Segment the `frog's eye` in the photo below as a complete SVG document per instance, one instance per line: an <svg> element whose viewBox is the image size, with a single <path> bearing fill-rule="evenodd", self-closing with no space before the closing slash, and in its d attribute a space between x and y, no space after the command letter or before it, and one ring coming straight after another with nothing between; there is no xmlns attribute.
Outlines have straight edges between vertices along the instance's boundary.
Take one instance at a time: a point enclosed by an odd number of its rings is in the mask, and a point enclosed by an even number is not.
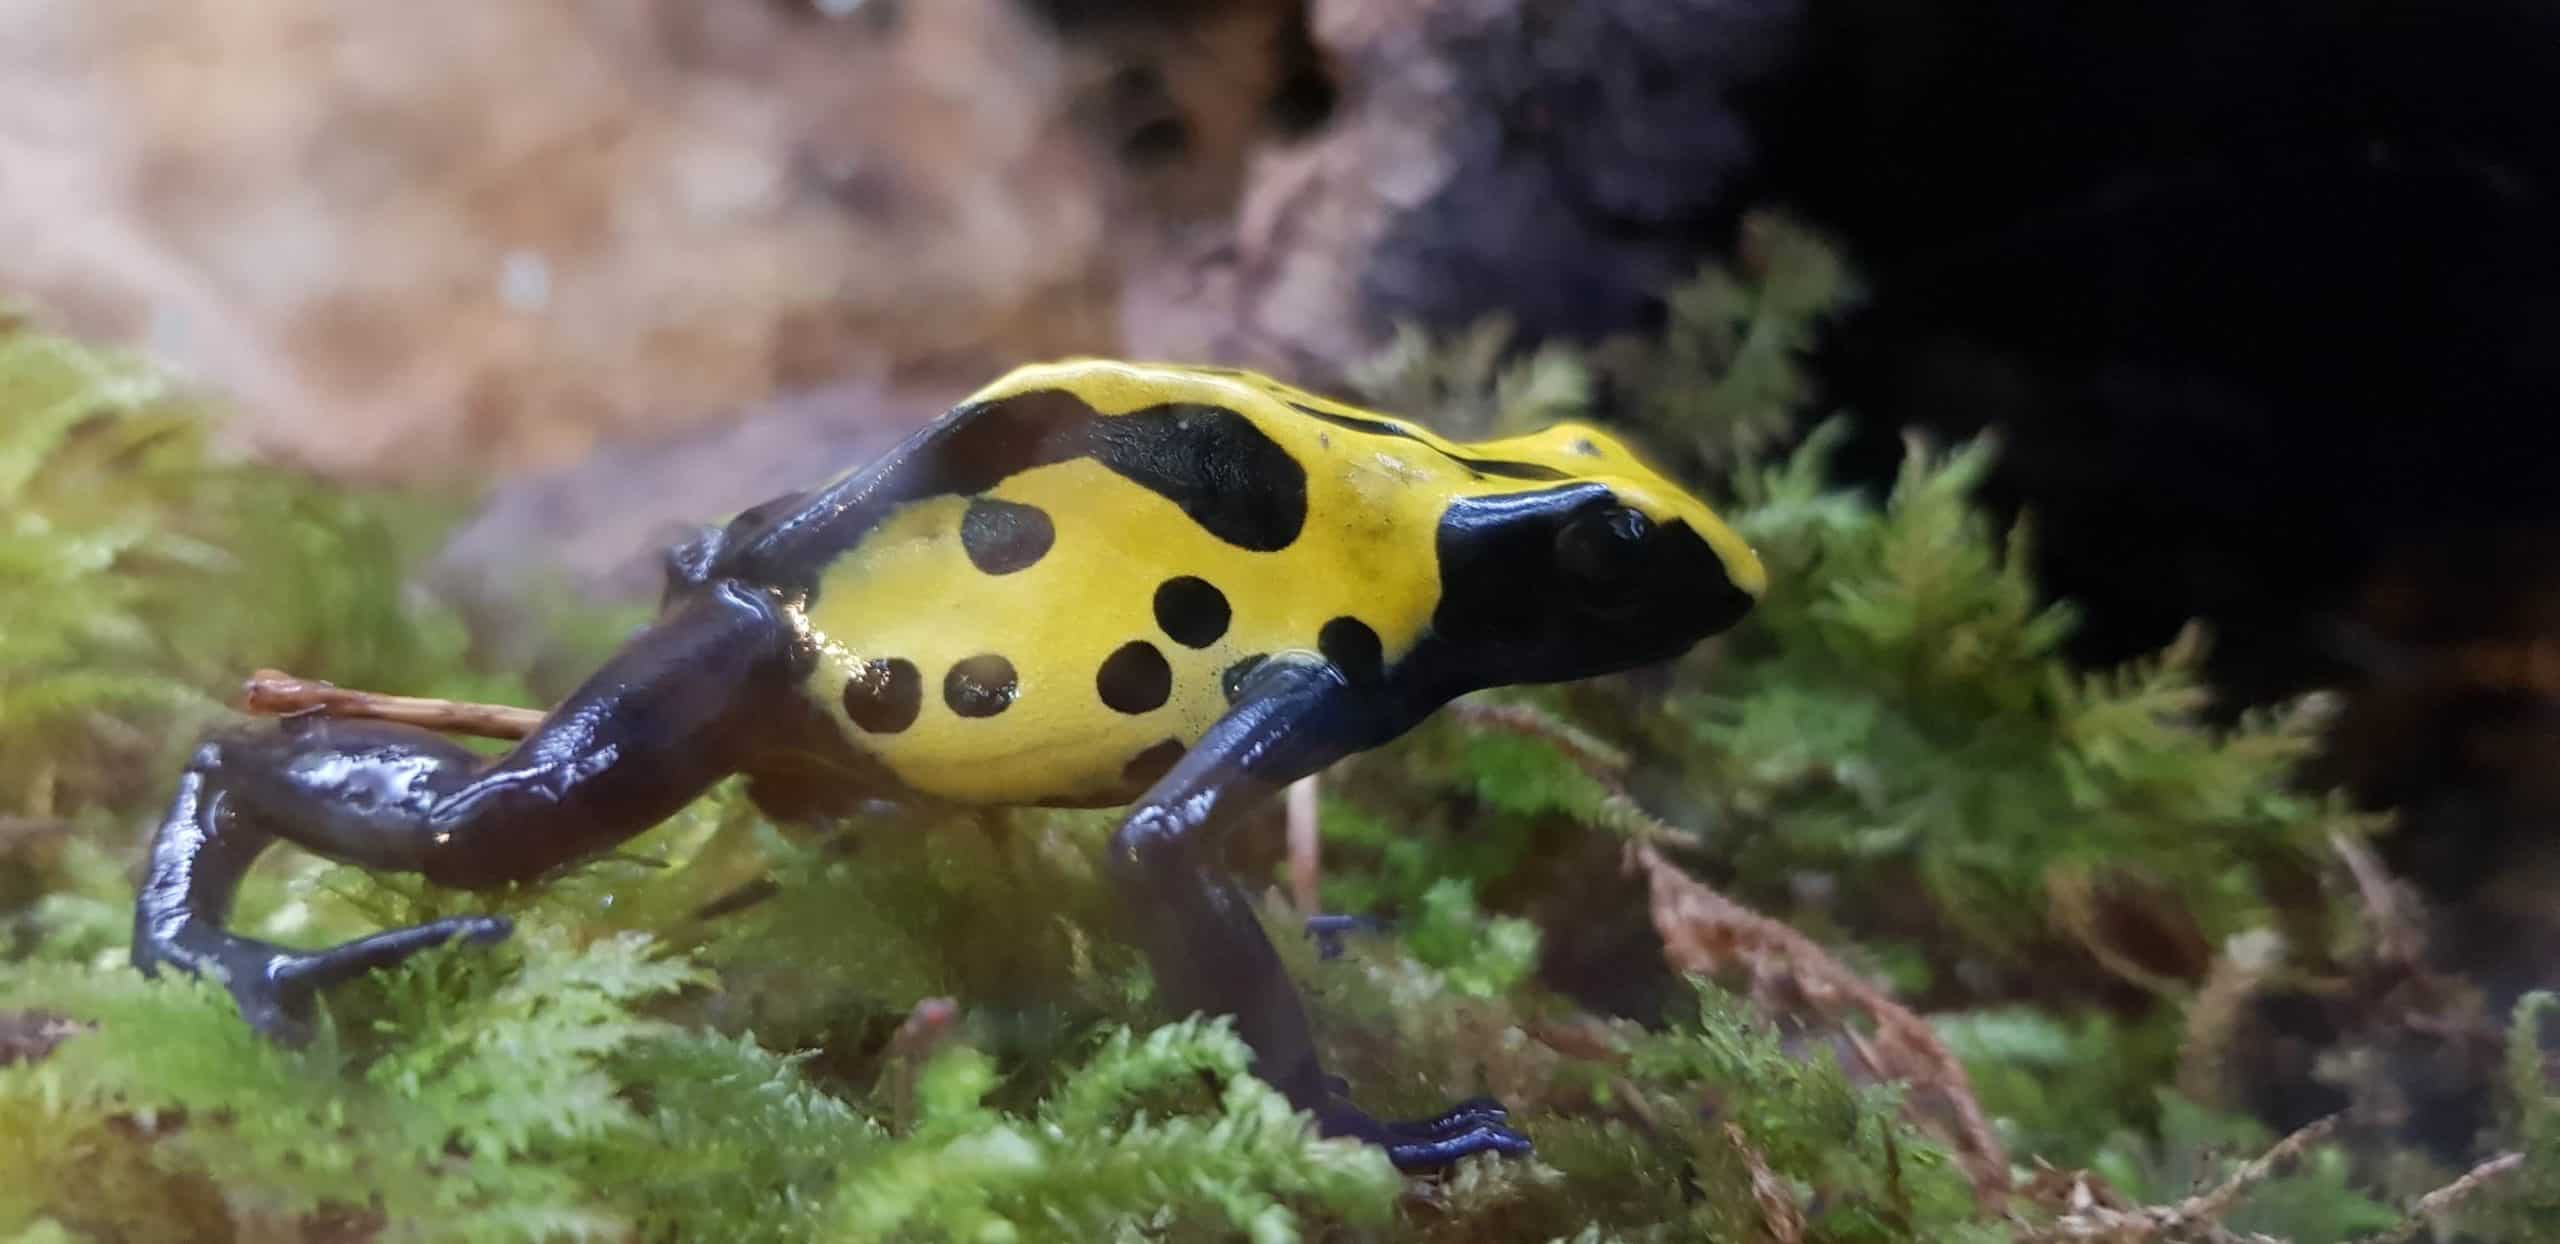
<svg viewBox="0 0 2560 1244"><path fill-rule="evenodd" d="M1571 520L1557 533L1556 563L1586 609L1603 614L1632 607L1645 570L1644 546L1654 527L1644 514L1620 505L1592 510Z"/></svg>

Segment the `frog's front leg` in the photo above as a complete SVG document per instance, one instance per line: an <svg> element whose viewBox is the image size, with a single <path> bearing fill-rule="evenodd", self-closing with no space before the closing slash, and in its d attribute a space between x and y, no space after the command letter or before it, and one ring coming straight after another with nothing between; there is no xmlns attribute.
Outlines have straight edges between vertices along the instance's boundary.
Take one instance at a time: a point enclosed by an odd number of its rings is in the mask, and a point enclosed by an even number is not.
<svg viewBox="0 0 2560 1244"><path fill-rule="evenodd" d="M316 991L456 938L494 942L510 930L503 918L470 916L392 931L315 952L299 952L233 934L222 928L240 879L261 852L277 840L369 868L418 872L440 884L481 889L530 878L645 831L738 767L758 737L759 707L795 690L792 636L769 600L752 589L714 582L640 633L506 755L491 761L422 728L323 717L290 720L212 739L199 748L152 843L137 908L133 960L146 974L168 965L223 981L252 1025L274 1037L295 1038Z"/></svg>
<svg viewBox="0 0 2560 1244"><path fill-rule="evenodd" d="M1135 806L1109 844L1111 872L1141 931L1160 990L1178 1011L1232 1016L1240 1035L1255 1053L1255 1073L1278 1088L1293 1105L1313 1112L1325 1134L1354 1136L1382 1146L1397 1165L1408 1170L1440 1167L1475 1152L1526 1153L1529 1140L1507 1126L1499 1104L1478 1098L1433 1119L1409 1123L1382 1123L1348 1102L1340 1083L1323 1072L1300 1000L1246 895L1218 863L1225 835L1257 801L1384 733L1363 717L1378 710L1365 691L1348 685L1341 672L1324 662L1277 659L1265 663L1240 689L1231 710Z"/></svg>

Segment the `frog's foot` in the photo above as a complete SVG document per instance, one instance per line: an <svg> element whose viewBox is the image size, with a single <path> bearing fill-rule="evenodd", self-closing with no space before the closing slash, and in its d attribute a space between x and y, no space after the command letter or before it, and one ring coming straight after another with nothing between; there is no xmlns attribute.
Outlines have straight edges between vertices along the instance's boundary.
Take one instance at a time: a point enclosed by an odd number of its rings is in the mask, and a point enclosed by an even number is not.
<svg viewBox="0 0 2560 1244"><path fill-rule="evenodd" d="M511 922L502 917L476 916L444 919L417 926L390 930L315 952L297 952L248 938L192 936L179 941L138 946L134 962L149 976L166 966L219 980L232 995L244 1019L254 1030L284 1045L300 1045L311 1036L311 1004L322 991L371 972L396 965L422 951L458 940L478 944L495 943L511 933Z"/></svg>
<svg viewBox="0 0 2560 1244"><path fill-rule="evenodd" d="M1398 1169L1411 1173L1442 1169L1473 1153L1496 1152L1515 1157L1527 1155L1533 1146L1527 1136L1507 1126L1508 1112L1497 1100L1479 1097L1464 1102L1433 1118L1406 1122L1380 1121L1339 1099L1319 1114L1319 1130L1328 1137L1353 1137L1380 1146Z"/></svg>
<svg viewBox="0 0 2560 1244"><path fill-rule="evenodd" d="M1320 960L1328 961L1338 958L1344 952L1343 935L1353 932L1375 934L1387 931L1386 922L1374 916L1319 914L1308 917L1304 924L1304 934L1316 942Z"/></svg>

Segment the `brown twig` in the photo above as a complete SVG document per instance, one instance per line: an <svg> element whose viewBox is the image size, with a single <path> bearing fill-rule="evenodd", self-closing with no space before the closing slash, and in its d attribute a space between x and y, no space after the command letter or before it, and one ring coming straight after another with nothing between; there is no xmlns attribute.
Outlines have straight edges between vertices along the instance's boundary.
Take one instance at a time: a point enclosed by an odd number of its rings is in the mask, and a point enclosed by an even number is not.
<svg viewBox="0 0 2560 1244"><path fill-rule="evenodd" d="M2327 1140L2339 1124L2339 1116L2329 1116L2295 1131L2213 1187L2169 1206L2128 1207L2084 1175L2040 1180L2030 1193L2059 1212L2056 1218L2021 1233L2019 1239L2029 1244L2149 1244L2156 1241L2194 1241L2198 1244L2282 1244L2264 1235L2234 1233L2219 1224L2246 1194L2315 1146Z"/></svg>
<svg viewBox="0 0 2560 1244"><path fill-rule="evenodd" d="M2410 965L2419 959L2423 948L2420 931L2400 900L2399 892L2384 865L2364 840L2342 831L2332 831L2328 837L2330 847L2346 866L2355 883L2375 940L2374 954L2384 962Z"/></svg>
<svg viewBox="0 0 2560 1244"><path fill-rule="evenodd" d="M1532 1018L1522 1028L1532 1039L1567 1058L1608 1065L1613 1070L1606 1078L1606 1092L1593 1092L1576 1107L1619 1118L1647 1137L1667 1142L1669 1129L1659 1116L1649 1096L1624 1072L1632 1060L1611 1023L1584 1012L1567 1017Z"/></svg>
<svg viewBox="0 0 2560 1244"><path fill-rule="evenodd" d="M917 1108L917 1092L923 1066L958 1034L960 1011L954 998L930 997L919 1000L891 1037L883 1051L880 1078L897 1125L902 1129L913 1124Z"/></svg>
<svg viewBox="0 0 2560 1244"><path fill-rule="evenodd" d="M1558 721L1533 708L1521 705L1460 701L1447 710L1458 720L1474 727L1496 729L1535 738L1556 748L1566 757L1604 783L1616 787L1615 774L1624 770L1628 762L1623 752L1566 723Z"/></svg>
<svg viewBox="0 0 2560 1244"><path fill-rule="evenodd" d="M2411 1205L2403 1222L2387 1231L2362 1238L2356 1244L2402 1244L2413 1239L2431 1220L2461 1204L2480 1189L2522 1168L2525 1156L2520 1152L2509 1152L2481 1163L2446 1185L2424 1195Z"/></svg>
<svg viewBox="0 0 2560 1244"><path fill-rule="evenodd" d="M1708 975L1733 966L1747 971L1765 1010L1776 989L1788 989L1804 1008L1848 1033L1852 1013L1863 1013L1876 1029L1872 1035L1854 1035L1850 1044L1877 1077L1909 1082L1915 1108L1924 1097L1934 1099L1944 1118L1920 1117L1948 1138L1984 1206L1998 1206L2010 1189L2007 1155L1973 1093L1967 1072L1927 1023L1841 963L1817 943L1792 928L1742 906L1685 873L1647 843L1631 847L1632 862L1648 875L1651 911L1668 962L1679 971Z"/></svg>
<svg viewBox="0 0 2560 1244"><path fill-rule="evenodd" d="M93 1025L40 1011L0 1012L0 1068L19 1063L42 1060L63 1042L90 1029Z"/></svg>
<svg viewBox="0 0 2560 1244"><path fill-rule="evenodd" d="M1785 1009L1773 1000L1782 981L1814 1013L1848 1035L1851 1047L1878 1078L1906 1081L1915 1090L1908 1099L1916 1120L1947 1138L1985 1208L2001 1206L2010 1189L2007 1157L1971 1088L1969 1075L1928 1024L1838 961L1814 941L1717 893L1660 855L1655 843L1694 843L1696 838L1643 810L1623 781L1624 754L1531 707L1462 703L1451 710L1470 726L1508 731L1546 741L1606 791L1605 811L1634 830L1629 860L1648 874L1652 913L1668 962L1677 970L1708 975L1727 965L1740 965L1752 975L1754 997L1767 1012ZM1871 1038L1850 1028L1851 1012L1862 1012L1877 1029ZM1921 1108L1931 1100L1939 1107L1935 1114Z"/></svg>
<svg viewBox="0 0 2560 1244"><path fill-rule="evenodd" d="M2337 1128L2341 1116L2333 1115L2315 1121L2288 1135L2256 1159L2240 1167L2216 1187L2180 1202L2170 1210L2169 1228L2174 1231L2205 1223L2216 1223L2228 1214L2243 1195L2301 1156L2308 1149L2327 1140Z"/></svg>
<svg viewBox="0 0 2560 1244"><path fill-rule="evenodd" d="M529 736L544 719L544 712L511 706L385 694L345 689L324 681L304 679L271 669L261 669L245 682L239 707L250 713L279 716L318 715L391 721L452 733L512 741Z"/></svg>
<svg viewBox="0 0 2560 1244"><path fill-rule="evenodd" d="M1754 1199L1760 1211L1763 1226L1776 1244L1801 1244L1805 1227L1803 1212L1789 1187L1769 1166L1766 1160L1751 1144L1738 1123L1726 1122L1722 1129L1727 1140L1740 1156L1748 1173Z"/></svg>
<svg viewBox="0 0 2560 1244"><path fill-rule="evenodd" d="M2169 1212L2164 1208L2114 1209L2091 1206L2024 1231L2015 1237L2022 1244L2171 1244L2290 1244L2283 1240L2257 1233L2239 1234L2211 1223L2191 1226L2174 1236L2162 1216Z"/></svg>
<svg viewBox="0 0 2560 1244"><path fill-rule="evenodd" d="M1321 851L1318 776L1310 774L1291 784L1286 793L1286 840L1292 900L1300 912L1311 914L1320 911Z"/></svg>

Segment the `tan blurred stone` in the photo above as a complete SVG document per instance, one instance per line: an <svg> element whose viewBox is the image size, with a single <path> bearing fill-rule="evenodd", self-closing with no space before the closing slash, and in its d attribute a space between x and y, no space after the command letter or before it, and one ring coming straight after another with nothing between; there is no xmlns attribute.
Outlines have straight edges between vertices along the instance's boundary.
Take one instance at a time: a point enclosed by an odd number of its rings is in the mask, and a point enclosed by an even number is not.
<svg viewBox="0 0 2560 1244"><path fill-rule="evenodd" d="M1005 0L908 3L890 30L757 2L427 6L383 0L106 0L81 6L1 0L0 172L0 283L78 331L136 341L237 397L248 442L348 474L408 476L510 471L574 459L604 434L666 431L725 416L792 383L1110 346L1110 287L1098 268L1104 211L1092 145L1072 140L1064 57Z"/></svg>

